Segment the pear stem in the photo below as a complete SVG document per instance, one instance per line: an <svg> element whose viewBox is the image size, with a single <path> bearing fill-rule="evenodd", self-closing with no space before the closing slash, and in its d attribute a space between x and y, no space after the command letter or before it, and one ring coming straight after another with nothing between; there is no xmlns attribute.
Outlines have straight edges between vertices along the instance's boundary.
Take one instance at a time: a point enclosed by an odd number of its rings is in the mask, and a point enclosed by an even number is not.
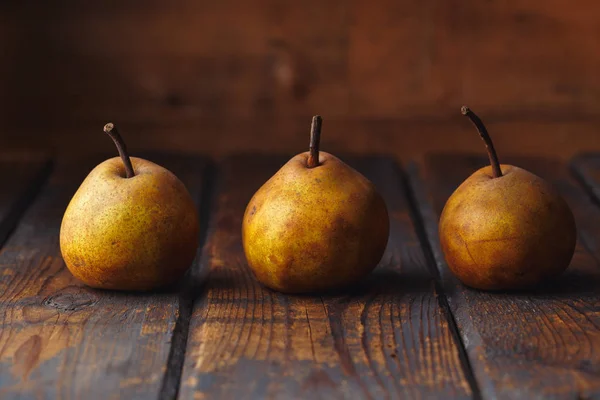
<svg viewBox="0 0 600 400"><path fill-rule="evenodd" d="M479 117L472 111L466 106L461 106L461 112L463 115L468 117L478 130L480 136L485 143L493 173L494 178L502 177L503 176L497 154L494 148L492 140L485 126Z"/></svg>
<svg viewBox="0 0 600 400"><path fill-rule="evenodd" d="M309 156L307 162L308 168L313 168L319 165L319 152L321 129L322 121L322 117L318 115L312 117L310 140L309 151Z"/></svg>
<svg viewBox="0 0 600 400"><path fill-rule="evenodd" d="M123 140L116 127L113 123L107 123L104 127L104 133L108 134L115 144L117 148L119 154L124 164L126 172L126 177L131 178L135 176L135 174L128 152L124 141Z"/></svg>

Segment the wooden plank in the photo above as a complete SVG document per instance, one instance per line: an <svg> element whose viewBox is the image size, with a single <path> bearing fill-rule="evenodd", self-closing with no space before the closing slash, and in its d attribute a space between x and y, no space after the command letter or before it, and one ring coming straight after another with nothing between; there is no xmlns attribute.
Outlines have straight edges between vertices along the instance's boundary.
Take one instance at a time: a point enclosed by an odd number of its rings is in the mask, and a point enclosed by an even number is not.
<svg viewBox="0 0 600 400"><path fill-rule="evenodd" d="M246 205L253 193L287 160L255 156L240 156L226 159L220 171L218 196L201 264L211 270L203 295L194 306L180 395L183 399L216 398L382 398L470 398L472 393L461 364L458 350L444 313L438 303L437 293L412 222L398 166L386 157L352 162L379 187L388 205L391 218L391 238L381 264L363 285L346 293L324 296L289 296L265 289L253 277L247 266L241 243L241 223Z"/></svg>
<svg viewBox="0 0 600 400"><path fill-rule="evenodd" d="M578 225L578 242L575 255L568 270L556 281L531 290L514 293L495 293L472 290L459 283L448 270L439 246L437 223L442 208L454 189L475 170L487 163L485 157L461 155L443 155L438 154L427 158L421 170L414 164L410 170L411 182L425 230L440 272L442 284L478 383L484 398L515 399L548 398L558 399L597 398L600 394L600 350L600 315L598 311L600 282L600 254L591 247L590 243L597 247L600 235L597 227L600 223L600 211L570 177L564 164L544 158L524 158L500 159L503 162L523 167L555 184L572 208Z"/></svg>
<svg viewBox="0 0 600 400"><path fill-rule="evenodd" d="M71 161L61 161L41 195L21 220L17 228L0 253L0 398L79 398L102 399L123 398L158 399L162 389L169 393L167 368L178 359L170 354L171 341L180 342L174 332L177 326L185 325L186 321L181 321L185 302L180 296L178 286L150 294L137 294L96 290L85 287L68 272L61 258L58 240L60 225L66 205L85 176L102 158L95 157ZM170 169L182 179L196 201L200 202L205 161L199 157L147 157Z"/></svg>

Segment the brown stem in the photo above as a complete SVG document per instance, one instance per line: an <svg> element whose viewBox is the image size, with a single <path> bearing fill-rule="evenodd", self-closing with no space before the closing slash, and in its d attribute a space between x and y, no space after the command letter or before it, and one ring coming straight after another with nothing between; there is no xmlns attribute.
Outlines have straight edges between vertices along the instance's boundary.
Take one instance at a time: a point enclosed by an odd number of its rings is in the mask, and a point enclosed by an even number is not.
<svg viewBox="0 0 600 400"><path fill-rule="evenodd" d="M469 118L474 125L477 129L486 146L490 163L492 167L493 173L494 178L502 177L502 173L499 161L490 136L485 126L479 117L472 111L466 106L461 106L461 113Z"/></svg>
<svg viewBox="0 0 600 400"><path fill-rule="evenodd" d="M122 160L124 164L126 172L126 177L131 178L135 176L135 173L124 141L123 140L116 127L113 123L107 123L104 127L104 132L108 134L116 145L117 149Z"/></svg>
<svg viewBox="0 0 600 400"><path fill-rule="evenodd" d="M307 162L308 168L312 168L319 165L319 151L321 130L322 120L322 116L317 115L312 118L310 140L310 149L309 156Z"/></svg>

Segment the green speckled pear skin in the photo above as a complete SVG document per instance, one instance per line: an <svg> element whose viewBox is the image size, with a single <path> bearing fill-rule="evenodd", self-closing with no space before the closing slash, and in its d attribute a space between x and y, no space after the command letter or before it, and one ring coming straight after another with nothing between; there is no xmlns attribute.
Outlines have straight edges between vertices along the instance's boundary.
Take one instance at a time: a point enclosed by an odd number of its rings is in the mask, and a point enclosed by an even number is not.
<svg viewBox="0 0 600 400"><path fill-rule="evenodd" d="M171 171L144 159L131 157L136 176L127 179L124 164L117 156L102 162L91 171L72 198L63 216L60 233L60 248L67 267L74 276L91 287L104 289L145 291L168 285L180 279L194 260L198 243L199 225L196 207L184 184Z"/></svg>

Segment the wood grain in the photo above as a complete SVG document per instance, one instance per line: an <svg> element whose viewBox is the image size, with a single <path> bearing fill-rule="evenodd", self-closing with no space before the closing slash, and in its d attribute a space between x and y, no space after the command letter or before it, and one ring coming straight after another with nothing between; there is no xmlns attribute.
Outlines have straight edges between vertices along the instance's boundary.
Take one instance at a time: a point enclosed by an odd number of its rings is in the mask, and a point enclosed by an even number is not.
<svg viewBox="0 0 600 400"><path fill-rule="evenodd" d="M71 275L65 267L60 254L58 239L61 219L68 202L83 179L102 158L86 158L75 161L60 161L48 184L43 189L39 197L24 216L0 253L0 397L4 399L21 398L84 398L97 399L130 398L157 399L160 394L167 376L167 368L174 357L170 355L171 344L182 306L178 286L151 294L138 294L95 290L85 287ZM197 157L179 158L166 156L148 158L170 169L182 179L196 201L200 202L204 161Z"/></svg>
<svg viewBox="0 0 600 400"><path fill-rule="evenodd" d="M388 158L376 158L351 162L377 185L387 202L391 216L391 238L381 264L364 283L345 292L326 296L288 296L264 288L255 280L247 266L241 244L241 222L246 205L252 195L287 159L256 156L239 156L226 159L220 171L217 198L201 265L211 271L203 294L194 305L180 395L182 399L228 398L429 398L442 396L446 398L470 398L472 393L461 364L458 350L444 313L440 307L432 279L412 222L398 167Z"/></svg>
<svg viewBox="0 0 600 400"><path fill-rule="evenodd" d="M564 164L544 158L501 158L501 162L521 166L555 184L573 209L578 226L578 242L575 255L568 270L556 281L528 291L505 293L483 292L466 288L455 279L448 269L440 249L437 233L437 221L444 203L456 187L474 171L487 163L485 157L436 154L429 157L420 169L413 165L410 172L412 185L430 244L437 263L445 292L478 383L484 398L515 399L548 398L556 399L597 398L600 394L600 380L597 375L600 368L600 314L596 311L599 299L600 275L599 254L596 250L600 236L597 227L600 222L600 211L570 177Z"/></svg>

